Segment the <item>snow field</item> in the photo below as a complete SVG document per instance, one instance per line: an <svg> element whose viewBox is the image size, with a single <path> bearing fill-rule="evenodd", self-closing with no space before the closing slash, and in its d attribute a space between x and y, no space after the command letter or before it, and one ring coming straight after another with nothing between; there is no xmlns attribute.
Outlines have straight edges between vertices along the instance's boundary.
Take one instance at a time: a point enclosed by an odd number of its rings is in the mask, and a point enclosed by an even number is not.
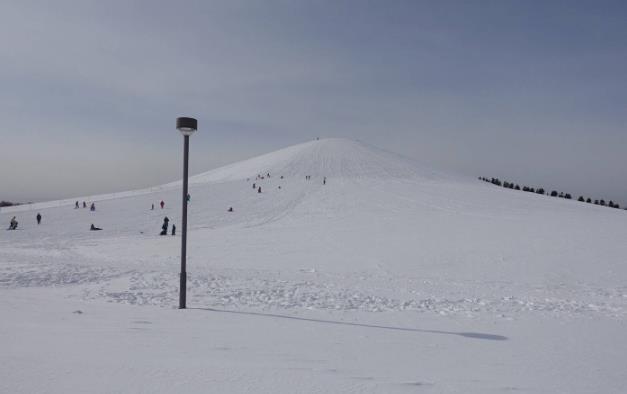
<svg viewBox="0 0 627 394"><path fill-rule="evenodd" d="M443 174L363 144L336 138L305 143L195 176L190 187L188 258L188 305L194 309L177 312L180 236L158 236L164 215L180 229L180 182L144 190L93 197L97 210L73 209L75 199L2 209L0 224L17 215L19 231L3 231L0 237L0 279L1 345L7 352L1 366L0 392L170 392L182 387L185 392L477 392L621 393L627 384L625 371L627 292L627 216L626 212L494 187L479 181ZM33 220L38 211L44 216L40 227ZM104 231L87 231L92 222Z"/></svg>

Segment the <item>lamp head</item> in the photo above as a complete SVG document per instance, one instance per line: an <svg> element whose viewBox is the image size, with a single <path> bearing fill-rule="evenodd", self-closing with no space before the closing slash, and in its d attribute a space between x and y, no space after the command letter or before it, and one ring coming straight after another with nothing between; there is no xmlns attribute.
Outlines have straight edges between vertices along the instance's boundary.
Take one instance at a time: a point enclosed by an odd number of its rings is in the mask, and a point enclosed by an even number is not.
<svg viewBox="0 0 627 394"><path fill-rule="evenodd" d="M197 121L195 118L185 117L178 117L176 123L176 128L185 136L189 136L193 134L197 129Z"/></svg>

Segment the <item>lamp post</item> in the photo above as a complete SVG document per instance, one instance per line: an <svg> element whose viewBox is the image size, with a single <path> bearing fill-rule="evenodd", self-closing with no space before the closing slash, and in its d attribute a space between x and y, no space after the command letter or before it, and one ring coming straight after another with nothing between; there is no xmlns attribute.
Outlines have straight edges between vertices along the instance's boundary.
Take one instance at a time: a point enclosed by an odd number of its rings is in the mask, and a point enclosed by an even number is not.
<svg viewBox="0 0 627 394"><path fill-rule="evenodd" d="M181 254L180 290L179 305L179 309L186 309L186 284L187 280L186 263L187 226L187 207L188 201L187 197L188 193L188 167L189 145L189 138L197 129L197 119L186 117L178 117L176 123L176 127L184 137L184 152L183 175L182 208L182 231Z"/></svg>

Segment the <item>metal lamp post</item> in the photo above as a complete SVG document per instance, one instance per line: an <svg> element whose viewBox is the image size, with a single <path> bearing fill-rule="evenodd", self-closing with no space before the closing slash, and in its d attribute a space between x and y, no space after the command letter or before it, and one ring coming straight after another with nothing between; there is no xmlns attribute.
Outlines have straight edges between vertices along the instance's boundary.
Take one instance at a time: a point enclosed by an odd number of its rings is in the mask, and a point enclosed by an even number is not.
<svg viewBox="0 0 627 394"><path fill-rule="evenodd" d="M180 291L179 304L179 309L186 309L186 284L187 280L186 263L187 226L188 182L188 167L189 145L189 138L197 129L197 119L186 117L178 117L176 123L176 127L184 137L184 153L183 176L182 207L182 232L181 255Z"/></svg>

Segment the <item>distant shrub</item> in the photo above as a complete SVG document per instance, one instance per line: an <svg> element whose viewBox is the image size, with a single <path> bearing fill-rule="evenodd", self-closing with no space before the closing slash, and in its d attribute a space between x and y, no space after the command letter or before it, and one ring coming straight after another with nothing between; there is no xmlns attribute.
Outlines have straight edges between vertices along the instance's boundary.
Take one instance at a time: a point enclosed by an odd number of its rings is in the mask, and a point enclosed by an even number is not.
<svg viewBox="0 0 627 394"><path fill-rule="evenodd" d="M558 192L554 190L552 190L550 195L552 196L550 197L556 197L558 196Z"/></svg>
<svg viewBox="0 0 627 394"><path fill-rule="evenodd" d="M592 203L592 202L591 198L587 198L586 202L588 203Z"/></svg>

